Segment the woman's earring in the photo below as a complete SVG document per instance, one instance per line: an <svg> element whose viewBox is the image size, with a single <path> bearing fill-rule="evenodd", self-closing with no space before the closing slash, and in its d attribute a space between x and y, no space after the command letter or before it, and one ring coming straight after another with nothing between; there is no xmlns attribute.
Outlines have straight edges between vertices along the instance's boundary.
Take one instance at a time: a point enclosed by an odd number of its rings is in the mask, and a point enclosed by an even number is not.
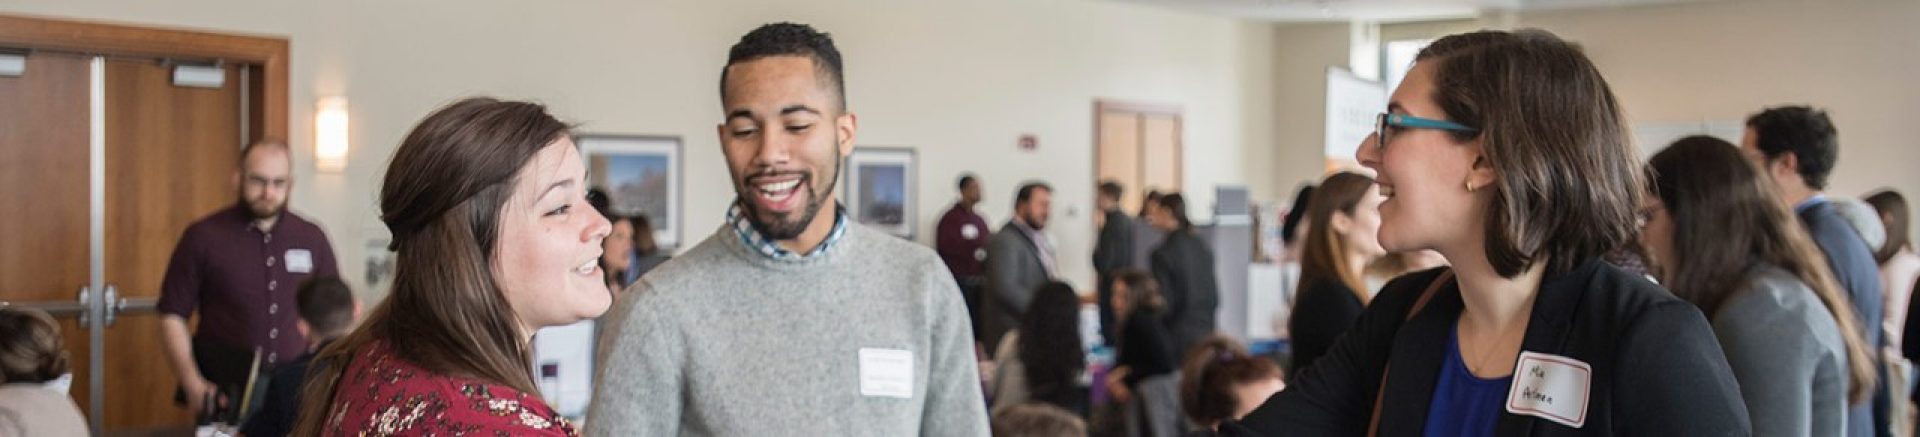
<svg viewBox="0 0 1920 437"><path fill-rule="evenodd" d="M1472 183L1470 180L1465 183L1465 187L1468 192L1474 192L1476 188Z"/></svg>

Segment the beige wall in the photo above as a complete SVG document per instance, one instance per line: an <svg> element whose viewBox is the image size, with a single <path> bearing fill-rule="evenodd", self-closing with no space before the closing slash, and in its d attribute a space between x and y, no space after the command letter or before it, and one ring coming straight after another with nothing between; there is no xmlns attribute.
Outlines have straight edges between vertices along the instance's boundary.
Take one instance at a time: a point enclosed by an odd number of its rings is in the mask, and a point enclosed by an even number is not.
<svg viewBox="0 0 1920 437"><path fill-rule="evenodd" d="M1893 186L1909 196L1920 195L1920 146L1914 141L1916 120L1920 113L1920 30L1920 2L1871 0L1791 1L1729 2L1521 15L1519 26L1544 28L1582 44L1609 81L1632 121L1644 122L1744 121L1745 117L1768 106L1797 103L1827 108L1840 133L1840 160L1830 182L1830 194L1855 197L1878 187Z"/></svg>
<svg viewBox="0 0 1920 437"><path fill-rule="evenodd" d="M1350 26L1345 23L1282 24L1274 32L1275 47L1274 74L1271 80L1275 88L1275 144L1271 178L1276 199L1290 199L1295 189L1303 183L1316 182L1326 172L1325 145L1325 120L1327 69L1333 66L1347 67L1349 58Z"/></svg>
<svg viewBox="0 0 1920 437"><path fill-rule="evenodd" d="M715 229L732 194L716 143L717 75L728 46L753 26L783 19L810 23L834 34L846 56L850 106L860 117L859 144L916 146L920 151L919 233L929 242L933 223L954 198L951 182L962 170L980 173L987 192L984 214L997 225L1009 216L1013 188L1024 179L1046 179L1057 188L1054 232L1065 275L1080 287L1091 287L1092 101L1103 98L1178 104L1186 110L1186 181L1198 211L1208 211L1215 184L1249 184L1258 196L1270 196L1274 54L1270 25L1101 1L784 1L726 0L528 2L208 0L137 2L98 0L9 0L0 12L280 35L292 38L292 142L298 151L294 210L316 218L329 230L351 282L361 286L366 239L385 235L374 203L386 159L406 129L432 109L460 96L483 94L543 101L564 118L583 123L579 131L683 136L687 168L684 240L698 240ZM315 174L310 163L312 107L318 95L345 95L351 103L353 151L344 174ZM1039 136L1038 152L1020 152L1015 140L1026 132Z"/></svg>
<svg viewBox="0 0 1920 437"><path fill-rule="evenodd" d="M1507 25L1543 28L1581 44L1601 69L1633 123L1743 122L1745 117L1768 106L1795 103L1810 104L1828 109L1840 132L1841 158L1829 183L1831 195L1854 196L1889 185L1909 196L1920 196L1920 146L1915 140L1920 112L1920 38L1920 2L1871 0L1785 1L1739 1L1507 14L1490 12L1478 20L1382 25L1382 40L1437 36L1449 32ZM1318 155L1323 110L1318 97L1324 90L1320 72L1326 66L1346 63L1345 25L1281 25L1276 31L1276 109L1277 171L1273 180L1282 190L1318 172L1305 162Z"/></svg>

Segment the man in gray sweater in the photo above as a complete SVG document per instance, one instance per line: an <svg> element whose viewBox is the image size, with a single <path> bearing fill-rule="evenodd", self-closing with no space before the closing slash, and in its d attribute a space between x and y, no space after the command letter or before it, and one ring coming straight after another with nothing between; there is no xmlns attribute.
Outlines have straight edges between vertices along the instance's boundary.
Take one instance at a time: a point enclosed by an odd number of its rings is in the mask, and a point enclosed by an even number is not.
<svg viewBox="0 0 1920 437"><path fill-rule="evenodd" d="M933 251L852 222L835 199L834 189L844 157L852 150L857 124L845 105L840 56L829 37L805 25L778 23L755 29L734 46L721 76L724 123L717 128L738 197L727 214L727 224L686 253L650 272L609 312L600 349L598 383L586 422L588 436L722 435L727 436L887 436L920 435L986 436L988 431L967 313L953 278Z"/></svg>

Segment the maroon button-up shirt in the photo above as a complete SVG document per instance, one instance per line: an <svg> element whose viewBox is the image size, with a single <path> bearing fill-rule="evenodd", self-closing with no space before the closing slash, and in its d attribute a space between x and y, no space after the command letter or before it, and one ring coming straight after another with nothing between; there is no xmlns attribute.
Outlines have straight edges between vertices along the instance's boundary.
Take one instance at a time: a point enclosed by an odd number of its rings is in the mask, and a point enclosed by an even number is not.
<svg viewBox="0 0 1920 437"><path fill-rule="evenodd" d="M254 226L245 205L234 205L189 225L172 254L161 288L157 311L187 319L198 309L201 316L195 335L197 339L248 351L260 348L262 363L272 365L293 360L304 353L308 344L294 326L297 319L295 293L299 285L311 277L337 275L336 259L324 232L316 225L293 214L283 212L271 230L263 232Z"/></svg>

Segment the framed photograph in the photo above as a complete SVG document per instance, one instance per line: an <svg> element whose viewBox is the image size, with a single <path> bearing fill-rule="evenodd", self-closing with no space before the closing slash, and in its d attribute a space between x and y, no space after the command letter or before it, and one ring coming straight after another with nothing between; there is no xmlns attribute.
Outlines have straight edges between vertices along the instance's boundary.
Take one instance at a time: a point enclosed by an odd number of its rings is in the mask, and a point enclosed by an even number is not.
<svg viewBox="0 0 1920 437"><path fill-rule="evenodd" d="M656 245L665 250L678 247L682 230L681 210L683 187L682 143L679 137L632 135L580 134L574 138L585 158L588 169L589 186L603 190L609 196L609 209L617 215L645 215L653 228Z"/></svg>
<svg viewBox="0 0 1920 437"><path fill-rule="evenodd" d="M854 149L843 168L846 178L842 195L850 216L856 221L882 230L905 239L913 239L916 226L916 209L917 171L915 150L903 147L873 147L861 146Z"/></svg>

